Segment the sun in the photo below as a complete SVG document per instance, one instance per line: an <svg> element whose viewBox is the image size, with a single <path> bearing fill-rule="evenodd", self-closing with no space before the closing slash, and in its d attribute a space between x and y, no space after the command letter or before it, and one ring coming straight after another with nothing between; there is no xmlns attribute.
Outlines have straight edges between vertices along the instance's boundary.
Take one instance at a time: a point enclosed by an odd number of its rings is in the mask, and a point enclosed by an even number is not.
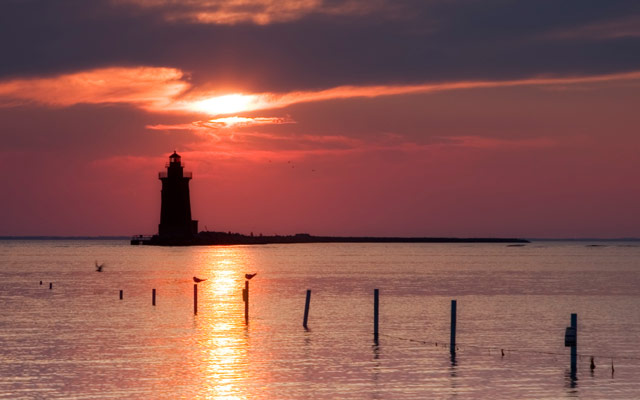
<svg viewBox="0 0 640 400"><path fill-rule="evenodd" d="M227 114L251 110L256 107L257 96L252 95L234 94L229 94L220 96L212 97L194 102L192 107L195 111L209 113L207 114L214 115Z"/></svg>

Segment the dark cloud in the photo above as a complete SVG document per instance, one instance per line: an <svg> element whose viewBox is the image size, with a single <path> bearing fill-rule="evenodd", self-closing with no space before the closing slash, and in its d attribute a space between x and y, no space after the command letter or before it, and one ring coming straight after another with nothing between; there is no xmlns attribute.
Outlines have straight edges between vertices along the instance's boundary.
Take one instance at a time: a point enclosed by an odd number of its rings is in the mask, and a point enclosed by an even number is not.
<svg viewBox="0 0 640 400"><path fill-rule="evenodd" d="M185 19L166 20L172 10L165 7L138 7L126 2L67 0L15 0L0 3L0 47L4 61L0 65L0 76L41 75L109 66L147 65L176 67L190 73L195 84L209 83L261 91L280 91L321 88L352 84L404 83L467 79L507 79L542 74L579 74L610 73L640 69L640 37L611 35L601 38L590 35L561 35L554 37L553 32L565 32L640 15L640 3L633 1L478 1L408 1L394 4L394 13L388 13L389 7L380 7L364 13L308 13L295 19L258 25L248 21L230 25L195 23Z"/></svg>

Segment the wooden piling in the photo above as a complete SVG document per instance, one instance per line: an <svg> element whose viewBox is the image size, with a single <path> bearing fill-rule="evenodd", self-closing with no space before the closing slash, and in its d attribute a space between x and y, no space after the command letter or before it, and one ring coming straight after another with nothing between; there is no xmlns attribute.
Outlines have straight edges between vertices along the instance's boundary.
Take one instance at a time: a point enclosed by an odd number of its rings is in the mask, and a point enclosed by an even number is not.
<svg viewBox="0 0 640 400"><path fill-rule="evenodd" d="M613 358L611 361L611 376L613 379L615 371L615 370L613 362Z"/></svg>
<svg viewBox="0 0 640 400"><path fill-rule="evenodd" d="M244 296L245 308L245 324L247 324L248 326L249 318L249 282L247 279L245 282Z"/></svg>
<svg viewBox="0 0 640 400"><path fill-rule="evenodd" d="M52 282L50 282L49 285L49 289L52 289Z"/></svg>
<svg viewBox="0 0 640 400"><path fill-rule="evenodd" d="M152 290L152 306L155 306L156 304L156 290L154 287Z"/></svg>
<svg viewBox="0 0 640 400"><path fill-rule="evenodd" d="M310 304L311 290L308 289L306 293L305 309L304 312L303 327L306 329L308 329L307 324L308 320L309 308Z"/></svg>
<svg viewBox="0 0 640 400"><path fill-rule="evenodd" d="M119 299L122 300L123 300L123 290L119 290Z"/></svg>
<svg viewBox="0 0 640 400"><path fill-rule="evenodd" d="M379 337L379 289L374 289L374 342L377 344Z"/></svg>
<svg viewBox="0 0 640 400"><path fill-rule="evenodd" d="M43 283L43 281L40 281L39 284L42 285Z"/></svg>
<svg viewBox="0 0 640 400"><path fill-rule="evenodd" d="M197 315L198 301L198 293L197 284L194 284L194 290L193 294L194 298L194 315Z"/></svg>
<svg viewBox="0 0 640 400"><path fill-rule="evenodd" d="M575 334L575 340L571 347L571 376L575 379L577 372L577 342L578 338L577 321L577 314L572 312L571 317L571 326L574 330Z"/></svg>
<svg viewBox="0 0 640 400"><path fill-rule="evenodd" d="M456 330L457 308L457 301L452 299L451 304L451 321L450 344L450 351L451 353L455 353L456 349Z"/></svg>

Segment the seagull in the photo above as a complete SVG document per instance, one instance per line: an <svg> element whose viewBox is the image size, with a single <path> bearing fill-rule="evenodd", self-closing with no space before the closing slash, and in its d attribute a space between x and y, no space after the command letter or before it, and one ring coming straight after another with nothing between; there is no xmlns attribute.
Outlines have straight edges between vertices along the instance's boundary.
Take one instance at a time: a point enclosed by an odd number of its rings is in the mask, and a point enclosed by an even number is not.
<svg viewBox="0 0 640 400"><path fill-rule="evenodd" d="M96 272L102 272L103 268L105 266L104 262L103 264L98 264L96 260L95 262L96 270Z"/></svg>
<svg viewBox="0 0 640 400"><path fill-rule="evenodd" d="M208 280L207 279L207 278L204 279L198 278L194 276L193 279L194 282L197 283L204 281Z"/></svg>
<svg viewBox="0 0 640 400"><path fill-rule="evenodd" d="M248 280L252 279L253 277L257 275L257 273L252 273L254 274L245 274L245 278Z"/></svg>

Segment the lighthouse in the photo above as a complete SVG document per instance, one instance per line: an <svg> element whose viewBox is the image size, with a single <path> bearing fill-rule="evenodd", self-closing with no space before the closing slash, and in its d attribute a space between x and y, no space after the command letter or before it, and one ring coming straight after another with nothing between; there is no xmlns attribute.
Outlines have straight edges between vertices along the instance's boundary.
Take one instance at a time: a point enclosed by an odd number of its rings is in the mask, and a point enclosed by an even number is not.
<svg viewBox="0 0 640 400"><path fill-rule="evenodd" d="M162 182L161 197L161 216L158 231L159 238L172 240L191 239L197 234L197 220L191 220L191 213L189 187L189 182L192 177L191 172L184 172L184 166L181 161L181 156L175 151L169 156L169 163L166 164L166 171L159 172L159 178Z"/></svg>

